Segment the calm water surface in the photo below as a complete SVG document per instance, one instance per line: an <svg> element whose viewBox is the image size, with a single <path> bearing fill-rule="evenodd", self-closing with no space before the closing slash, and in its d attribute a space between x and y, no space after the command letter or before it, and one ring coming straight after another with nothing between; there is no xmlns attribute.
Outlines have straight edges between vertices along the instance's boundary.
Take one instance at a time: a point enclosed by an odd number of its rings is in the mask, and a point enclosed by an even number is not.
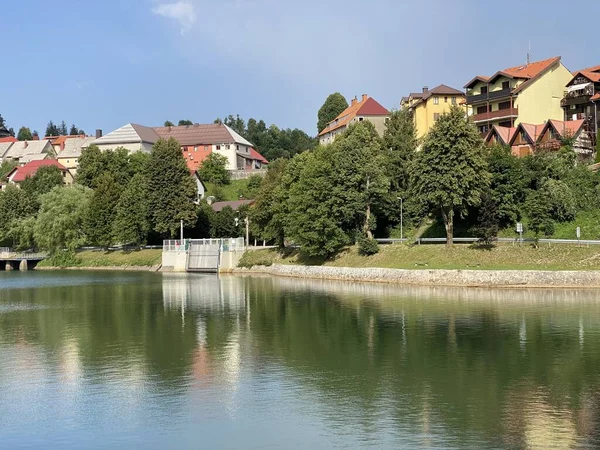
<svg viewBox="0 0 600 450"><path fill-rule="evenodd" d="M213 449L224 448L262 449L275 448L306 449L354 448L427 449L503 449L600 448L600 296L598 291L528 291L413 288L257 277L253 278L139 273L0 273L0 448L78 449L83 448Z"/></svg>

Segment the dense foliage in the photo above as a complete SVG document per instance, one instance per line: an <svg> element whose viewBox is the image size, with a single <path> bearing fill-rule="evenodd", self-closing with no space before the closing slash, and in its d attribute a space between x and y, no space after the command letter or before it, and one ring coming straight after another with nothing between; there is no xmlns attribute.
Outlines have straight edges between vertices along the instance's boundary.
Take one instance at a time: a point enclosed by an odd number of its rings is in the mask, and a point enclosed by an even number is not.
<svg viewBox="0 0 600 450"><path fill-rule="evenodd" d="M318 112L317 132L320 133L326 127L328 123L332 121L349 106L344 96L338 92L336 92L328 96L324 103Z"/></svg>
<svg viewBox="0 0 600 450"><path fill-rule="evenodd" d="M231 176L228 170L227 171L228 160L226 156L216 153L212 153L203 161L199 171L200 178L205 182L212 183L218 185L230 184Z"/></svg>

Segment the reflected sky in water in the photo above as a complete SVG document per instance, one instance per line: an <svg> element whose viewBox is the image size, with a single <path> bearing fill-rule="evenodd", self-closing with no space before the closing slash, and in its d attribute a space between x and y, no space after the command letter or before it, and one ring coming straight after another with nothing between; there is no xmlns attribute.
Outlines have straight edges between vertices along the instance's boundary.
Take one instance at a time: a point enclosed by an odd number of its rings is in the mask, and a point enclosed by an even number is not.
<svg viewBox="0 0 600 450"><path fill-rule="evenodd" d="M263 277L103 272L0 273L0 448L421 448L600 448L600 301L597 290L501 290L395 286Z"/></svg>

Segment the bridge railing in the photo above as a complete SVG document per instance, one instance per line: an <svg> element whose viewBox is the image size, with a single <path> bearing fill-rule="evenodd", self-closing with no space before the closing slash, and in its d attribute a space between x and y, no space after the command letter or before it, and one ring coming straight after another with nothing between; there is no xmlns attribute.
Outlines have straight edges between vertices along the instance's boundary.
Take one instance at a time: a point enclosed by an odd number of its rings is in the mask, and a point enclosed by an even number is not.
<svg viewBox="0 0 600 450"><path fill-rule="evenodd" d="M0 259L11 260L40 260L45 259L48 255L47 253L43 253L39 252L38 253L26 252L5 252L0 254Z"/></svg>

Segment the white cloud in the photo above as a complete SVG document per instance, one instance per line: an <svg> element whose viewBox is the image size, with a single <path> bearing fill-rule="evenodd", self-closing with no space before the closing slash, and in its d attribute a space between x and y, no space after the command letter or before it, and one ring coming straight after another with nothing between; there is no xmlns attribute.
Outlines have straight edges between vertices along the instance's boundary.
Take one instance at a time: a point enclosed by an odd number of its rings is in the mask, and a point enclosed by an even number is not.
<svg viewBox="0 0 600 450"><path fill-rule="evenodd" d="M179 2L172 3L160 4L154 7L152 11L154 14L178 21L180 26L182 35L186 34L191 28L196 21L196 15L194 5L188 1L177 1Z"/></svg>

